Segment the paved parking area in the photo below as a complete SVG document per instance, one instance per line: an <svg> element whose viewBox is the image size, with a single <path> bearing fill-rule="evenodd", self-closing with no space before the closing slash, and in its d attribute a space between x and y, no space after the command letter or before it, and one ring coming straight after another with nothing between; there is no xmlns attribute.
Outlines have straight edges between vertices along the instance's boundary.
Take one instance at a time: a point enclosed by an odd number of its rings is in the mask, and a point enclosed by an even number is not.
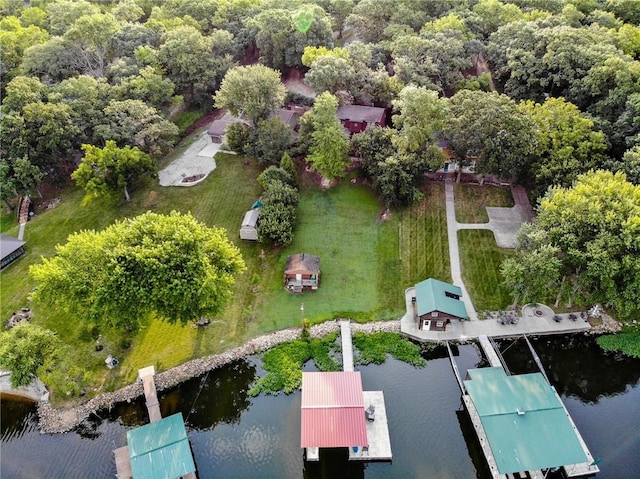
<svg viewBox="0 0 640 479"><path fill-rule="evenodd" d="M192 144L186 149L180 157L176 159L169 165L158 173L159 179L160 186L184 186L182 179L202 174L206 176L216 168L216 163L214 157L220 149L221 144L213 143L206 131L206 130L194 139Z"/></svg>

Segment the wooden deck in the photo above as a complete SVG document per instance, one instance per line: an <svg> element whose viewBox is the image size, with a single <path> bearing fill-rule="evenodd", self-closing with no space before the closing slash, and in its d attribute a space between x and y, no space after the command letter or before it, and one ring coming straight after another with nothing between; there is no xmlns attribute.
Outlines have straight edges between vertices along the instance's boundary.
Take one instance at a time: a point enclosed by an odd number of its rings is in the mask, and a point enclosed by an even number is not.
<svg viewBox="0 0 640 479"><path fill-rule="evenodd" d="M350 325L350 321L346 320L342 320L340 323L341 331L342 352L343 360L343 371L348 372L354 372L353 357L353 351L351 329Z"/></svg>
<svg viewBox="0 0 640 479"><path fill-rule="evenodd" d="M124 446L113 451L115 456L116 470L117 471L116 476L119 479L131 479L133 478L129 452L128 446Z"/></svg>
<svg viewBox="0 0 640 479"><path fill-rule="evenodd" d="M162 419L154 379L155 370L153 365L139 370L139 376L143 382L143 386L150 422L155 422Z"/></svg>
<svg viewBox="0 0 640 479"><path fill-rule="evenodd" d="M365 407L372 405L375 407L375 421L367 421L367 434L369 445L367 449L359 448L358 452L354 452L353 448L349 448L349 460L358 461L388 461L392 460L392 455L386 410L384 399L384 395L382 391L363 391Z"/></svg>

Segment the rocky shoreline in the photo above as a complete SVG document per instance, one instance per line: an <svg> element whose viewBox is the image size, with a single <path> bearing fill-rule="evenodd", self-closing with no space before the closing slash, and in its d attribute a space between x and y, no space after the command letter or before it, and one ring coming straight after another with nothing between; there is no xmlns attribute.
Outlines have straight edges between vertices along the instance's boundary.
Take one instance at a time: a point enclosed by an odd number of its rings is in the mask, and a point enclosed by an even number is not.
<svg viewBox="0 0 640 479"><path fill-rule="evenodd" d="M192 378L200 376L209 371L243 358L263 352L285 342L301 338L301 328L290 328L254 338L243 345L220 354L192 360L175 367L159 373L154 378L156 387L158 391L166 390ZM144 393L140 380L135 383L113 392L103 393L78 406L68 409L57 409L47 402L41 402L38 407L40 433L52 434L69 432L93 413L103 408L109 407L117 403L131 401ZM373 322L362 324L351 322L352 331L369 333L381 331L395 332L400 333L400 320ZM323 322L311 327L309 333L310 337L319 338L340 330L339 320Z"/></svg>

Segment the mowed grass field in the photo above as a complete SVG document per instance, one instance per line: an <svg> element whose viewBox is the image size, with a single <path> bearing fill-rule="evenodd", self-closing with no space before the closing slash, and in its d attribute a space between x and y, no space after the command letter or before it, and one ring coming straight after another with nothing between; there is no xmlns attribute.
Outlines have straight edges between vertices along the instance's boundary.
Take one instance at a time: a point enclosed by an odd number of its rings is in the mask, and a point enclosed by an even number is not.
<svg viewBox="0 0 640 479"><path fill-rule="evenodd" d="M29 305L34 309L34 323L53 330L69 347L70 363L80 366L77 381L88 388L90 394L115 389L133 381L139 368L152 364L161 371L191 359L221 352L260 334L301 324L303 317L315 322L346 316L358 321L396 319L404 313L404 289L430 276L450 282L450 272L443 184L429 182L423 189L425 199L402 211L392 211L382 217L383 207L369 187L345 181L327 191L310 184L302 188L294 242L286 248L240 241L238 232L244 213L262 193L256 179L262 167L255 161L236 156L220 154L216 157L217 168L203 183L192 187L161 187L154 178L146 178L132 190L132 202L94 200L87 203L82 190L71 188L61 194L62 202L54 209L39 213L26 227L27 255L1 273L1 315L6 320L18 308ZM228 236L240 249L248 270L237 278L233 299L222 313L205 328L170 323L151 317L143 319L141 328L136 334L113 330L104 324L88 324L73 314L29 303L28 298L35 284L28 275L28 266L40 261L40 257L55 255L55 245L65 243L69 234L84 229L102 229L117 220L150 211L165 213L174 210L188 212L207 225L225 228ZM321 256L321 283L318 291L294 296L283 289L283 271L287 255L299 252ZM478 249L475 239L465 250L463 265L471 264L468 288L476 300L477 291L471 284L485 285L490 268L476 266ZM481 254L495 259L493 273L497 275L498 255L502 254L491 237L484 239L486 252ZM7 234L17 236L17 224L9 217L2 217L2 226ZM121 367L111 370L105 368L104 359L109 352L121 360ZM94 344L100 333L105 349L96 353ZM65 394L54 386L53 399L58 403ZM489 303L494 295L490 288L483 293ZM480 299L481 308L490 309ZM178 155L184 144L175 151Z"/></svg>
<svg viewBox="0 0 640 479"><path fill-rule="evenodd" d="M461 223L487 223L489 220L485 207L510 207L514 206L513 198L509 187L486 185L481 186L477 185L471 185L455 184L455 208L457 221Z"/></svg>
<svg viewBox="0 0 640 479"><path fill-rule="evenodd" d="M501 262L507 257L514 254L513 250L498 247L492 231L486 230L459 230L458 236L461 258L462 277L477 311L488 310L503 310L513 301L506 287L501 284L503 280L499 270Z"/></svg>

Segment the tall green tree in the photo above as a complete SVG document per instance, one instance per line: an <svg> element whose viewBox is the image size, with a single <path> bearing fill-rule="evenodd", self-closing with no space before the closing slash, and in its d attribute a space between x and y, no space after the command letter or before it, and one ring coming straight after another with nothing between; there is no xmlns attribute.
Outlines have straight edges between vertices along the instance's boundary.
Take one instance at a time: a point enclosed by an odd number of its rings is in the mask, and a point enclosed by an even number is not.
<svg viewBox="0 0 640 479"><path fill-rule="evenodd" d="M327 91L318 96L312 109L303 116L307 117L305 121L311 124L312 131L309 154L306 159L321 175L330 180L342 177L346 174L345 170L349 163L348 153L350 145L344 129L336 115L338 104L338 99Z"/></svg>
<svg viewBox="0 0 640 479"><path fill-rule="evenodd" d="M263 65L254 65L233 68L226 73L220 88L214 96L215 106L219 108L227 108L234 116L244 116L254 127L260 119L266 119L273 112L283 104L286 93L286 89L280 80L279 72Z"/></svg>
<svg viewBox="0 0 640 479"><path fill-rule="evenodd" d="M174 212L164 215L149 212L142 215L117 222L101 231L88 230L72 234L66 244L57 246L56 255L30 267L30 272L39 285L33 299L49 306L67 310L81 320L104 323L120 328L136 328L150 313L170 322L183 323L218 314L231 298L236 275L245 269L240 252L228 239L223 229L205 226L191 215Z"/></svg>
<svg viewBox="0 0 640 479"><path fill-rule="evenodd" d="M533 152L536 145L536 125L526 113L522 112L514 101L505 95L489 92L462 90L449 99L450 117L444 131L444 135L461 166L467 165L472 157L478 157L478 170L485 173L493 173L505 178L517 178L527 167L526 161Z"/></svg>
<svg viewBox="0 0 640 479"><path fill-rule="evenodd" d="M637 298L640 293L640 187L629 183L623 173L613 173L606 171L595 171L579 176L571 188L553 187L539 203L537 220L526 235L527 241L521 247L526 256L533 251L540 250L545 246L558 250L557 258L560 262L560 273L574 285L572 295L580 293L576 299L583 303L591 304L598 302L614 310L621 319L631 319L639 313Z"/></svg>
<svg viewBox="0 0 640 479"><path fill-rule="evenodd" d="M155 161L148 155L135 147L118 148L113 140L108 140L104 148L86 144L81 147L85 153L79 166L73 173L71 177L78 185L86 190L87 195L100 196L110 195L117 191L124 191L126 201L130 201L129 186L134 179L142 174L156 171Z"/></svg>
<svg viewBox="0 0 640 479"><path fill-rule="evenodd" d="M104 76L104 69L109 60L108 55L112 37L118 31L120 27L115 17L109 13L96 13L82 16L75 21L72 28L66 32L65 37L73 42L76 47L78 57L84 65L84 72L92 76L99 77Z"/></svg>
<svg viewBox="0 0 640 479"><path fill-rule="evenodd" d="M14 388L28 385L44 368L53 367L59 349L63 344L52 331L27 323L21 323L9 330L0 333L0 365L11 372L11 383Z"/></svg>
<svg viewBox="0 0 640 479"><path fill-rule="evenodd" d="M96 139L113 140L120 146L130 145L138 148L153 156L160 156L166 153L172 146L178 133L178 127L173 123L162 118L156 109L139 100L128 99L123 101L111 100L104 109L105 123L96 126L94 132Z"/></svg>
<svg viewBox="0 0 640 479"><path fill-rule="evenodd" d="M605 164L607 144L605 135L595 127L593 120L581 113L577 107L561 98L550 98L542 104L527 101L520 104L520 109L528 114L536 124L536 128L533 132L536 136L536 141L533 160L528 174L532 177L536 193L541 194L552 185L570 186L577 177L593 168L601 167Z"/></svg>

